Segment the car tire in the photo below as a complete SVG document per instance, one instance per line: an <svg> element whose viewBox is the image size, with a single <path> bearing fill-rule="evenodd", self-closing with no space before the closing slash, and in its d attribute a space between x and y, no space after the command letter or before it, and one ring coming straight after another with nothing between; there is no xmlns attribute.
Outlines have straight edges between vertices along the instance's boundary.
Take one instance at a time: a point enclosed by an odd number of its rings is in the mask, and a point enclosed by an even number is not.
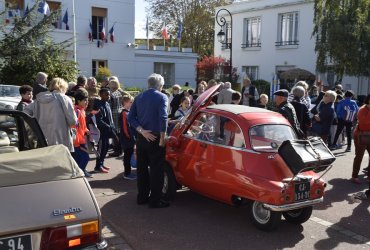
<svg viewBox="0 0 370 250"><path fill-rule="evenodd" d="M281 220L281 212L277 212L269 210L263 207L263 203L256 201L251 201L248 205L248 207L249 217L253 224L259 229L265 231L271 231L275 229L280 224Z"/></svg>
<svg viewBox="0 0 370 250"><path fill-rule="evenodd" d="M162 197L166 200L170 201L174 199L175 197L178 185L174 174L171 166L167 163L166 163L164 167L164 181L162 191Z"/></svg>
<svg viewBox="0 0 370 250"><path fill-rule="evenodd" d="M299 209L296 209L291 211L283 212L283 215L286 220L287 221L293 224L301 224L307 221L311 216L313 208L312 206L303 208Z"/></svg>

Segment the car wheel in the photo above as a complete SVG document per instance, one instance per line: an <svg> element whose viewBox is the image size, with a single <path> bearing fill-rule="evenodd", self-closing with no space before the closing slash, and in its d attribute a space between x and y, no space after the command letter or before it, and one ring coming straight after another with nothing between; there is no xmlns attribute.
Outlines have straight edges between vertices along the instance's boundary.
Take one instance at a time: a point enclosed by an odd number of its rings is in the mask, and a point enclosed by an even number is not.
<svg viewBox="0 0 370 250"><path fill-rule="evenodd" d="M263 203L257 201L253 201L249 203L248 208L249 212L249 216L253 224L258 228L264 231L270 231L274 229L280 224L281 218L281 213L279 212L272 211L265 208L264 209Z"/></svg>
<svg viewBox="0 0 370 250"><path fill-rule="evenodd" d="M178 184L176 180L175 176L171 167L168 163L166 163L164 169L164 181L162 191L162 195L165 200L173 200L175 197L176 192Z"/></svg>
<svg viewBox="0 0 370 250"><path fill-rule="evenodd" d="M299 209L288 211L283 213L284 218L289 222L295 224L301 224L307 221L310 217L312 213L313 207L311 206L309 207L307 207Z"/></svg>

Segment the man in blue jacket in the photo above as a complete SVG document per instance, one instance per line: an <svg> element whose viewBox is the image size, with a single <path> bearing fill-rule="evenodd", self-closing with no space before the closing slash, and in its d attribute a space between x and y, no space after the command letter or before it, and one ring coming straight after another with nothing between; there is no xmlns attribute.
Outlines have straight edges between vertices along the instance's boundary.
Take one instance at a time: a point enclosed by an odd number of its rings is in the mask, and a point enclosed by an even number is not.
<svg viewBox="0 0 370 250"><path fill-rule="evenodd" d="M336 108L336 112L338 119L338 124L335 136L333 142L333 144L330 149L336 149L338 148L336 144L339 136L341 133L344 127L346 128L347 142L347 147L346 152L350 152L351 151L352 129L354 120L356 119L359 108L356 102L357 101L352 100L353 95L354 97L353 91L349 90L345 92L345 98L341 101L338 104Z"/></svg>
<svg viewBox="0 0 370 250"><path fill-rule="evenodd" d="M162 76L158 74L153 74L148 77L148 89L136 97L131 107L128 117L128 121L132 127L134 127L138 133L136 146L137 158L137 179L138 189L137 204L141 205L149 202L149 208L159 208L168 207L169 203L161 198L163 185L165 157L165 137L167 126L167 119L168 97L164 94L160 92L164 84L164 80Z"/></svg>

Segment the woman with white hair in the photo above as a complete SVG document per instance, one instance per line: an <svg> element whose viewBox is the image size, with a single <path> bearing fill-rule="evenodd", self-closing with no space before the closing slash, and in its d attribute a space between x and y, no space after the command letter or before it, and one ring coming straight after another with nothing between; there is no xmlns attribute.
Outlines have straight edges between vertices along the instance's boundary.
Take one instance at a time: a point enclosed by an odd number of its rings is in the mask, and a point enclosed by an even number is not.
<svg viewBox="0 0 370 250"><path fill-rule="evenodd" d="M64 80L60 78L53 78L49 85L49 91L39 93L35 101L26 107L24 111L30 115L34 116L37 120L49 145L63 144L72 152L74 151L72 134L71 133L71 127L77 124L77 117L74 111L74 107L71 99L67 96L65 94L68 89L68 83Z"/></svg>
<svg viewBox="0 0 370 250"><path fill-rule="evenodd" d="M290 103L291 103L295 110L297 118L299 122L301 130L304 132L305 136L307 136L307 131L311 126L312 125L311 120L309 115L309 111L306 105L301 102L302 97L304 97L305 93L305 88L301 86L297 86L293 88L291 92L294 96Z"/></svg>
<svg viewBox="0 0 370 250"><path fill-rule="evenodd" d="M304 95L300 98L300 102L304 104L310 110L311 100L308 94L309 85L304 81L298 81L294 86L292 89L292 90L296 87L300 86L303 87L304 91L305 91ZM288 102L291 102L295 97L292 91L291 92L288 97Z"/></svg>
<svg viewBox="0 0 370 250"><path fill-rule="evenodd" d="M109 102L112 114L113 122L114 126L116 129L116 131L121 131L120 126L119 118L123 108L122 101L122 95L120 91L119 92L120 85L118 81L118 78L114 77L111 77L108 85L111 92L110 98ZM110 156L115 157L120 156L122 153L122 149L119 141L117 138L113 137L113 150L114 152L110 154ZM117 133L118 137L119 139L119 133L118 135Z"/></svg>

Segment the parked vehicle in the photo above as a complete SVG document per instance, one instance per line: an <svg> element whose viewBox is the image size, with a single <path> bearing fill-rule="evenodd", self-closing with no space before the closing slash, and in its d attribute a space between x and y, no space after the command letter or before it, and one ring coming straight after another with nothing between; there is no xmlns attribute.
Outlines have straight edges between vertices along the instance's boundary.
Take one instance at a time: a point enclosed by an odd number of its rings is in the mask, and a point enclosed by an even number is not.
<svg viewBox="0 0 370 250"><path fill-rule="evenodd" d="M19 92L19 86L11 85L4 85L0 84L0 109L16 109L16 108L18 104L21 100L21 96Z"/></svg>
<svg viewBox="0 0 370 250"><path fill-rule="evenodd" d="M174 198L177 189L185 186L192 190L210 198L232 205L238 205L247 204L249 216L254 225L260 229L268 231L278 227L282 214L287 221L297 224L303 223L310 218L312 211L312 206L322 201L326 184L314 170L323 171L327 166L312 167L295 174L292 170L278 153L278 149L284 141L298 139L289 123L283 116L278 113L263 109L231 104L209 105L219 86L214 86L201 95L194 104L192 110L180 123L176 125L167 141L165 175L163 194L168 199Z"/></svg>
<svg viewBox="0 0 370 250"><path fill-rule="evenodd" d="M79 168L66 147L62 145L48 146L41 130L35 119L20 111L0 109L0 227L0 250L22 250L91 249L104 249L108 246L102 235L102 220L99 207L90 186L83 173Z"/></svg>

